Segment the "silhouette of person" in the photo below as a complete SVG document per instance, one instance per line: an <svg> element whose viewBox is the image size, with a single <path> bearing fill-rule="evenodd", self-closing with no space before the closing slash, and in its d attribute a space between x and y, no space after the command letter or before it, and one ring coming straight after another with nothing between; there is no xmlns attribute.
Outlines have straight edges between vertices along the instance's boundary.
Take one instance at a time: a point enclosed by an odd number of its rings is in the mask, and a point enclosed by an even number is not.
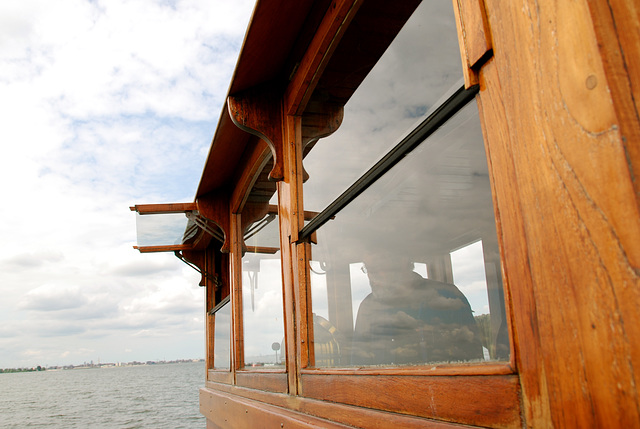
<svg viewBox="0 0 640 429"><path fill-rule="evenodd" d="M483 357L482 346L476 323L467 299L455 285L424 278L412 270L412 263L384 255L368 256L364 262L372 291L362 302L358 310L352 348L352 365L398 365L477 360Z"/></svg>

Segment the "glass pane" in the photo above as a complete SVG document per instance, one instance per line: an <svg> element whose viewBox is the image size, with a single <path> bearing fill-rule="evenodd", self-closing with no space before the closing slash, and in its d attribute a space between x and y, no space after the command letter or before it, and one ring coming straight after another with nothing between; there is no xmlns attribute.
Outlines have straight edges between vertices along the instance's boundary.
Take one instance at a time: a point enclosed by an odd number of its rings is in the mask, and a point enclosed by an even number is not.
<svg viewBox="0 0 640 429"><path fill-rule="evenodd" d="M269 250L263 248L261 253L247 252L242 259L243 267L242 285L243 299L243 313L245 356L245 367L278 366L284 366L284 335L282 282L280 252L277 247L269 251L277 250L275 254L265 253ZM271 223L277 229L277 218ZM247 242L247 247L260 245ZM260 236L255 236L258 241Z"/></svg>
<svg viewBox="0 0 640 429"><path fill-rule="evenodd" d="M477 362L508 359L509 350L498 248L488 170L476 104L472 102L318 231L311 264L313 312L316 341L316 366L417 365L451 362Z"/></svg>
<svg viewBox="0 0 640 429"><path fill-rule="evenodd" d="M214 322L214 369L230 369L230 343L231 321L231 304L228 302L216 311Z"/></svg>
<svg viewBox="0 0 640 429"><path fill-rule="evenodd" d="M261 367L284 367L284 330L281 259L278 218L276 202L275 183L268 180L267 175L273 165L269 162L254 185L242 213L242 220L245 251L242 260L242 294L244 341L244 368Z"/></svg>
<svg viewBox="0 0 640 429"><path fill-rule="evenodd" d="M450 88L461 86L462 72L455 21L451 2L435 1L423 1L345 107L343 123L334 134L317 142L304 160L304 168L310 176L304 187L305 210L320 211L339 195L392 147L397 143L399 138L425 118L440 101Z"/></svg>
<svg viewBox="0 0 640 429"><path fill-rule="evenodd" d="M148 246L156 246L181 244L188 241L197 231L197 226L186 217L185 213L166 213L164 214L158 214L136 215L137 243L139 247Z"/></svg>

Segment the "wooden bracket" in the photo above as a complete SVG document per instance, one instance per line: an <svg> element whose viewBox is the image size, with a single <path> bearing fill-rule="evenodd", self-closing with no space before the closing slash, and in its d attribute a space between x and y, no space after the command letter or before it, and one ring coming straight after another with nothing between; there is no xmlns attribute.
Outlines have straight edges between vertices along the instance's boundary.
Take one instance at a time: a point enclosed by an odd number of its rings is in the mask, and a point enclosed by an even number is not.
<svg viewBox="0 0 640 429"><path fill-rule="evenodd" d="M280 181L284 179L284 170L282 116L282 89L276 84L265 84L231 96L227 99L228 110L233 123L241 129L264 140L271 149L274 160L273 168L269 174L269 180Z"/></svg>
<svg viewBox="0 0 640 429"><path fill-rule="evenodd" d="M208 194L205 196L201 197L196 200L198 212L201 216L214 223L222 230L224 236L224 240L220 251L227 254L230 250L229 236L230 224L229 197L223 194Z"/></svg>

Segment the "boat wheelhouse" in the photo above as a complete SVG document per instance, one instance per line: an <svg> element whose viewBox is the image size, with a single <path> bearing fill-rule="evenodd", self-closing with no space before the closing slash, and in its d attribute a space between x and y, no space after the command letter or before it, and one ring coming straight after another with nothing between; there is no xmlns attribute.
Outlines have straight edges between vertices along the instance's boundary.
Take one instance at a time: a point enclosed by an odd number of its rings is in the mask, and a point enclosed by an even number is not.
<svg viewBox="0 0 640 429"><path fill-rule="evenodd" d="M509 1L258 0L193 202L132 206L138 215L138 251L170 251L201 273L206 296L206 379L200 393L200 407L209 427L533 427L640 427L640 338L634 333L640 325L640 181L640 8L635 0Z"/></svg>

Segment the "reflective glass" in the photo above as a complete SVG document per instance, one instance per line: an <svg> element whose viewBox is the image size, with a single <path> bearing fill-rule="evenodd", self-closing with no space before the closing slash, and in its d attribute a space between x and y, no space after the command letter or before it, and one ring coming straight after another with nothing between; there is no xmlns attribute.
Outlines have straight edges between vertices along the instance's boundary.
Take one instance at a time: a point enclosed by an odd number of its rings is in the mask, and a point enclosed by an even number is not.
<svg viewBox="0 0 640 429"><path fill-rule="evenodd" d="M317 245L313 246L311 267L316 366L419 365L452 362L477 362L508 359L509 349L498 247L488 170L476 103L473 101L326 224L317 231Z"/></svg>
<svg viewBox="0 0 640 429"><path fill-rule="evenodd" d="M343 123L334 134L317 142L304 160L304 168L310 176L304 187L304 198L305 210L319 212L339 195L390 149L409 130L419 121L423 120L441 101L449 89L462 80L461 63L455 21L451 2L441 1L423 1L345 107Z"/></svg>
<svg viewBox="0 0 640 429"><path fill-rule="evenodd" d="M230 343L231 321L231 304L228 302L215 312L214 326L214 369L230 369Z"/></svg>
<svg viewBox="0 0 640 429"><path fill-rule="evenodd" d="M273 368L284 367L284 331L281 260L278 217L274 182L268 181L265 176L273 166L269 163L254 185L242 212L243 237L245 250L242 260L242 296L244 343L244 368Z"/></svg>
<svg viewBox="0 0 640 429"><path fill-rule="evenodd" d="M188 219L184 213L165 213L163 214L156 214L136 215L137 243L139 247L150 246L172 245L181 244L191 238L197 231L196 225Z"/></svg>

